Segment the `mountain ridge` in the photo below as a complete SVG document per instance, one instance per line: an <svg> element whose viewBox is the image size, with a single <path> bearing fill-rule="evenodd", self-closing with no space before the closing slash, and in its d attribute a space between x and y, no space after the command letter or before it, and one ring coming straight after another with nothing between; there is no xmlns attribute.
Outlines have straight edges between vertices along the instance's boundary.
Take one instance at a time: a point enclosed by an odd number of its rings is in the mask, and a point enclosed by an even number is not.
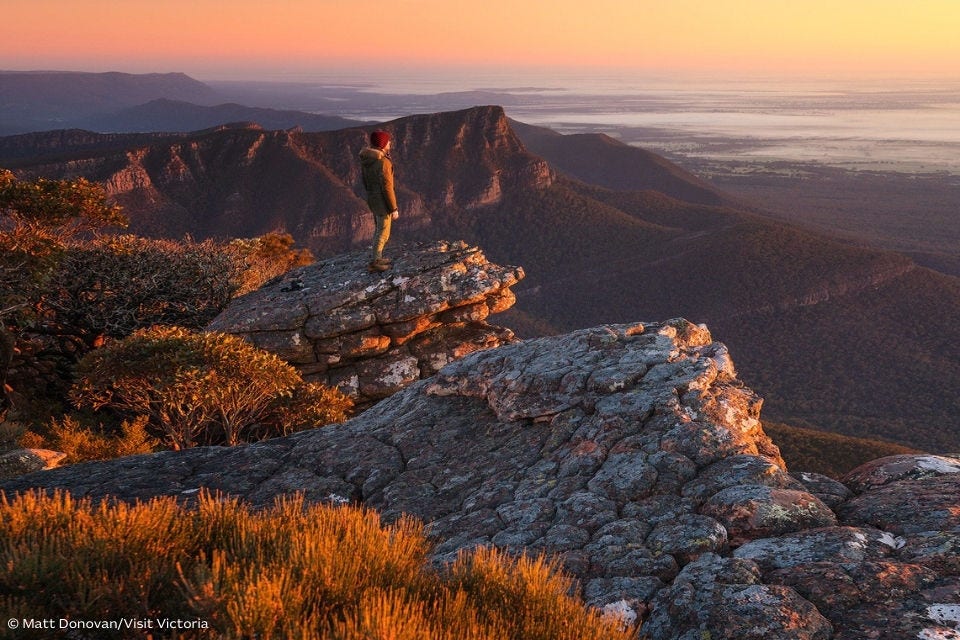
<svg viewBox="0 0 960 640"><path fill-rule="evenodd" d="M73 127L85 118L144 103L157 98L170 98L205 104L216 101L217 93L213 88L183 73L167 73L133 74L117 72L100 73L56 71L31 72L27 71L0 71L0 92L5 98L0 110L0 135Z"/></svg>
<svg viewBox="0 0 960 640"><path fill-rule="evenodd" d="M115 133L130 132L194 132L215 127L224 123L245 122L254 122L266 129L288 129L299 127L306 131L326 131L364 125L368 123L338 116L309 113L301 111L250 107L235 103L225 103L213 105L199 105L184 101L165 98L159 98L107 114L89 117L77 123L82 127L98 131Z"/></svg>
<svg viewBox="0 0 960 640"><path fill-rule="evenodd" d="M605 134L593 133L563 135L548 128L532 126L510 119L510 125L530 151L545 158L555 167L581 181L615 190L638 191L649 189L688 202L718 206L731 203L732 199L714 187L659 155L621 142Z"/></svg>

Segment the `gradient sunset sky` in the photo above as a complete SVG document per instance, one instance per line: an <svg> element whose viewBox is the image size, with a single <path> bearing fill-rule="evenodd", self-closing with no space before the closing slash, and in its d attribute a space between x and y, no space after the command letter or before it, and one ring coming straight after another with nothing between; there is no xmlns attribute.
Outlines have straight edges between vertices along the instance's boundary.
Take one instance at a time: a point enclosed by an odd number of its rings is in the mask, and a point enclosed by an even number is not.
<svg viewBox="0 0 960 640"><path fill-rule="evenodd" d="M386 71L444 67L449 70L478 68L628 69L637 71L783 75L960 76L960 0L470 0L229 0L0 0L0 69L50 69L141 72L184 71L202 79L250 77L263 80L273 74L381 69Z"/></svg>

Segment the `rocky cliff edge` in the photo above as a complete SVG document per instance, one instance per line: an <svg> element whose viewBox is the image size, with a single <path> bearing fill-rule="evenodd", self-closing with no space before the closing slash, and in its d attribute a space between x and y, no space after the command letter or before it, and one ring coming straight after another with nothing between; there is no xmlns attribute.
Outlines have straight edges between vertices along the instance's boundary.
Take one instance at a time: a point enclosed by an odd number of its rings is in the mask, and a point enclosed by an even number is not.
<svg viewBox="0 0 960 640"><path fill-rule="evenodd" d="M509 309L516 301L510 287L525 276L521 268L492 264L479 248L459 241L401 245L387 251L394 258L392 270L368 273L369 250L359 250L334 257L294 270L235 300L207 328L241 336L260 348L273 352L297 368L306 379L338 387L363 406L393 394L416 380L431 376L449 362L479 349L495 347L515 341L512 331L486 322L487 316Z"/></svg>
<svg viewBox="0 0 960 640"><path fill-rule="evenodd" d="M409 512L430 523L437 562L452 559L458 550L482 545L559 556L589 603L641 624L639 637L653 639L749 639L956 638L960 606L960 460L934 456L902 456L878 461L854 471L843 483L810 474L790 474L759 422L760 399L738 381L728 351L701 326L677 319L663 323L605 326L474 352L388 398L349 422L246 446L159 453L35 473L0 484L6 492L62 486L79 495L132 499L171 494L189 500L202 488L225 491L261 506L294 491L314 501L363 503L382 512L387 520Z"/></svg>

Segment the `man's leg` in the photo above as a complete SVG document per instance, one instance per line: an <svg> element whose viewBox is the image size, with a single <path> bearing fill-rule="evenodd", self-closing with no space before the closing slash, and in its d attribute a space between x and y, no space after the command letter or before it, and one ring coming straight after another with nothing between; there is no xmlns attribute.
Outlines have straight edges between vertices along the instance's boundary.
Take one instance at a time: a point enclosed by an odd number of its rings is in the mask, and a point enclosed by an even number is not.
<svg viewBox="0 0 960 640"><path fill-rule="evenodd" d="M378 260L382 259L382 252L389 238L391 226L391 217L389 214L383 216L375 215L375 229L373 249L373 259Z"/></svg>

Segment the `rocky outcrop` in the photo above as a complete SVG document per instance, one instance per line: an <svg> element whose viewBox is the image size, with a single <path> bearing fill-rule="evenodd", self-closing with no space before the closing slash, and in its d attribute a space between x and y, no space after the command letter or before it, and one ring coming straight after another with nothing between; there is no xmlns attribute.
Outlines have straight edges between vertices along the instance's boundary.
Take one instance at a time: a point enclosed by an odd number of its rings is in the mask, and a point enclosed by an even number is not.
<svg viewBox="0 0 960 640"><path fill-rule="evenodd" d="M479 351L447 365L433 377L415 383L348 422L237 448L207 448L142 456L42 472L0 484L7 491L61 487L95 498L115 496L128 500L166 494L189 500L203 488L228 492L261 506L295 490L311 501L362 503L379 510L387 521L407 512L428 521L438 563L451 559L461 549L490 544L517 552L558 555L589 603L643 623L639 635L650 640L921 638L955 638L960 598L960 460L930 455L884 459L855 471L842 483L812 474L790 474L759 422L760 399L738 381L729 354L704 327L677 320L664 323L606 326Z"/></svg>
<svg viewBox="0 0 960 640"><path fill-rule="evenodd" d="M28 473L57 467L66 457L65 453L43 449L28 449L16 449L0 454L0 479L11 478Z"/></svg>
<svg viewBox="0 0 960 640"><path fill-rule="evenodd" d="M783 536L752 541L734 550L734 557L754 563L765 583L791 587L834 624L834 638L943 639L960 637L960 458L918 455L886 457L858 468L842 479L853 495L835 508L841 526L806 530Z"/></svg>
<svg viewBox="0 0 960 640"><path fill-rule="evenodd" d="M479 349L494 347L515 341L512 331L486 323L487 316L510 308L516 299L509 288L524 277L519 267L502 267L489 262L481 251L462 242L401 246L387 250L395 258L391 271L368 273L369 250L355 251L292 271L256 291L235 300L207 328L239 335L259 347L272 352L297 367L306 379L338 387L362 406L391 395L414 381L433 375L446 364Z"/></svg>

